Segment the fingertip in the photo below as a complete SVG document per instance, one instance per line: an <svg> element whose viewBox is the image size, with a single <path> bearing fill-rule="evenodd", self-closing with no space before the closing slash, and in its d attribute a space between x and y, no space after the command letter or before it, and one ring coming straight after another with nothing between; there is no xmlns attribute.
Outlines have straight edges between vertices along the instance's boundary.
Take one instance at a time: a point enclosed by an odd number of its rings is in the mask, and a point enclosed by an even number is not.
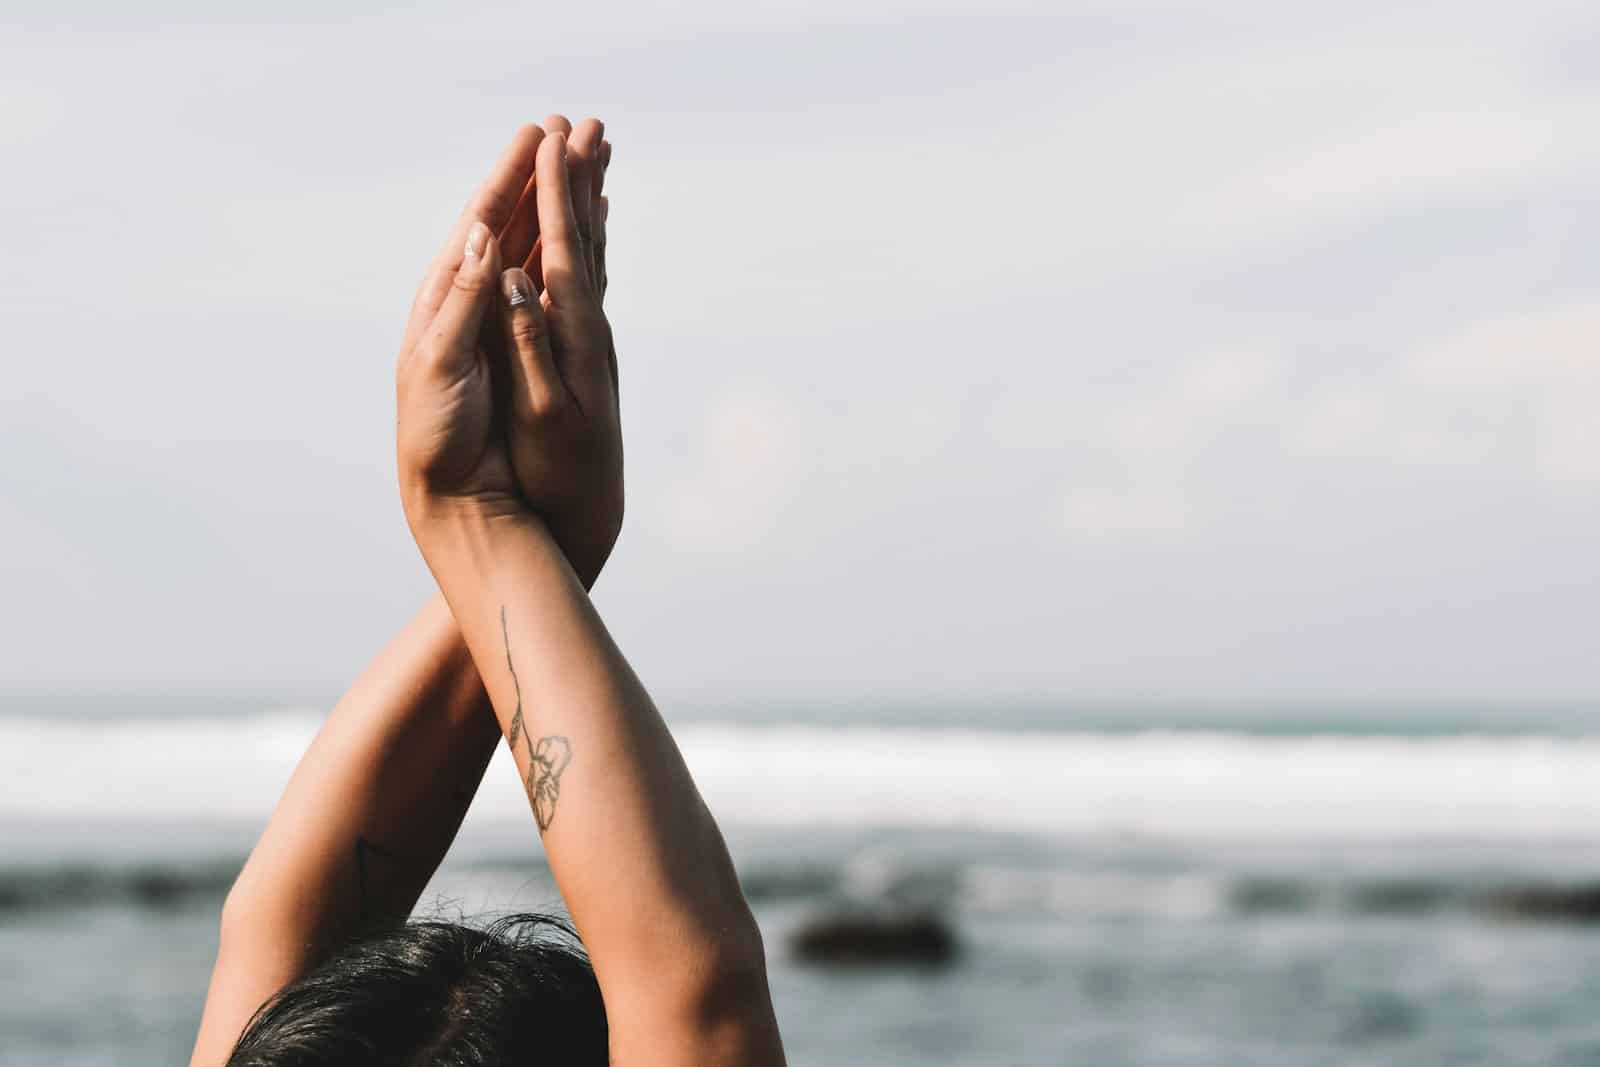
<svg viewBox="0 0 1600 1067"><path fill-rule="evenodd" d="M529 305L534 297L533 285L527 273L521 267L512 267L503 271L501 277L501 286L507 309L513 309Z"/></svg>
<svg viewBox="0 0 1600 1067"><path fill-rule="evenodd" d="M494 232L481 222L475 222L464 245L461 273L483 280L474 284L474 288L489 288L485 283L501 270L500 244Z"/></svg>
<svg viewBox="0 0 1600 1067"><path fill-rule="evenodd" d="M464 240L462 254L462 269L474 266L484 257L491 234L486 224L479 220L475 220L468 229Z"/></svg>
<svg viewBox="0 0 1600 1067"><path fill-rule="evenodd" d="M553 113L546 117L544 125L548 133L557 133L569 134L572 130L572 125L566 117L558 113Z"/></svg>
<svg viewBox="0 0 1600 1067"><path fill-rule="evenodd" d="M514 141L516 155L523 161L523 172L531 170L532 162L536 160L539 148L547 135L544 128L536 124L528 123L518 128Z"/></svg>

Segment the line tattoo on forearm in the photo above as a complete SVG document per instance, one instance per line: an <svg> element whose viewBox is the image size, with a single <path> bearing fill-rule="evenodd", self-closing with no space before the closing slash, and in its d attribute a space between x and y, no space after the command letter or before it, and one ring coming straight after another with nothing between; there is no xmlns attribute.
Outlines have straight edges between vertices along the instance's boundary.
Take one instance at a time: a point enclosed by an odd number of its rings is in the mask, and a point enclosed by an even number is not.
<svg viewBox="0 0 1600 1067"><path fill-rule="evenodd" d="M380 857L390 861L396 861L400 858L396 853L370 840L363 835L358 835L355 844L359 901L359 911L365 917L370 911L369 899L370 893L369 864L368 856Z"/></svg>
<svg viewBox="0 0 1600 1067"><path fill-rule="evenodd" d="M516 691L517 703L508 732L508 743L514 752L518 740L522 733L524 726L522 713L520 688L510 650L506 611L502 605L501 615L503 642L506 651L507 665Z"/></svg>
<svg viewBox="0 0 1600 1067"><path fill-rule="evenodd" d="M527 752L528 762L524 785L541 832L547 830L553 821L559 794L560 778L573 757L570 741L562 735L548 735L535 742L527 732L523 716L520 686L511 653L506 611L503 605L501 611L502 632L508 668L514 687L516 705L507 733L507 741L514 753L519 739L523 741Z"/></svg>

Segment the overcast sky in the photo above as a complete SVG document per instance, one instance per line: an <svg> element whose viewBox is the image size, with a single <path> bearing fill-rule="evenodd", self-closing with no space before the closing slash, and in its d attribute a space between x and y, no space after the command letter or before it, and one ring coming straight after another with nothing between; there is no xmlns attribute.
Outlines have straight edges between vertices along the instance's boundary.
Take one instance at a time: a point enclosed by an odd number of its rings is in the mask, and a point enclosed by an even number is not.
<svg viewBox="0 0 1600 1067"><path fill-rule="evenodd" d="M601 609L648 684L668 702L1062 698L1592 699L1600 692L1600 12L1584 3L1337 4L723 2L671 12L631 5L430 6L421 14L335 3L94 5L11 14L0 54L0 302L6 339L0 409L0 686L240 686L333 691L431 590L392 488L393 359L412 288L461 203L515 126L557 108L606 118L613 141L610 303L622 368L630 508L623 537L597 592Z"/></svg>

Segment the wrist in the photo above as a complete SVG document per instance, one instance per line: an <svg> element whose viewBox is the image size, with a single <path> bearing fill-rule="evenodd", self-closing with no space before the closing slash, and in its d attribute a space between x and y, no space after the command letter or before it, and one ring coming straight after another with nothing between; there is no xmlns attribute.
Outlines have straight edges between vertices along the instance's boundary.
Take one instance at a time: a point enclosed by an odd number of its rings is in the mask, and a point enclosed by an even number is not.
<svg viewBox="0 0 1600 1067"><path fill-rule="evenodd" d="M542 521L517 495L500 492L484 493L441 493L402 481L401 493L403 509L414 540L436 578L441 578L443 571L454 571L458 562L472 559L474 568L487 563L497 554L496 546L509 533L512 537L525 536L514 532L526 528L533 530L536 536L544 535Z"/></svg>
<svg viewBox="0 0 1600 1067"><path fill-rule="evenodd" d="M540 599L554 595L554 590L568 583L578 591L583 586L544 520L530 510L471 506L432 507L412 518L412 534L452 614L464 634L471 630L471 620L481 620L489 604L500 604L511 590L541 589Z"/></svg>
<svg viewBox="0 0 1600 1067"><path fill-rule="evenodd" d="M426 557L431 558L435 552L468 545L498 540L502 530L529 530L548 538L543 520L518 500L495 497L468 497L432 497L407 502L405 506L406 517L414 538Z"/></svg>
<svg viewBox="0 0 1600 1067"><path fill-rule="evenodd" d="M400 487L401 504L408 524L416 535L423 530L448 527L452 524L491 520L498 521L532 513L527 504L517 494L500 491L461 492L457 493L440 492L427 486L422 479L407 479L402 475Z"/></svg>
<svg viewBox="0 0 1600 1067"><path fill-rule="evenodd" d="M515 492L483 492L464 494L442 494L422 486L409 486L402 480L401 493L403 510L413 537L432 569L463 548L475 556L509 533L514 540L532 533L565 559L586 591L592 587L613 548L620 524L587 526L549 521Z"/></svg>

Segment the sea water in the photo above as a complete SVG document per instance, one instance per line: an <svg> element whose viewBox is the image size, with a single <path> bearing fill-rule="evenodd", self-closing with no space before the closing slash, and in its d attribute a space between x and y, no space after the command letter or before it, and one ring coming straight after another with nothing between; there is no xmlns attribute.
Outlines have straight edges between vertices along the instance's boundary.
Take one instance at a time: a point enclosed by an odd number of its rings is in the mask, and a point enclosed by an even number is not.
<svg viewBox="0 0 1600 1067"><path fill-rule="evenodd" d="M769 947L773 991L792 1064L1571 1064L1600 1062L1600 928L1582 922L1600 876L1600 735L1582 716L1144 714L902 708L850 713L785 709L676 720L673 726L703 792L722 822ZM221 898L320 716L309 709L213 714L191 704L178 713L32 706L23 700L0 713L0 1064L168 1064L186 1061L211 964ZM491 769L458 844L418 907L423 914L467 917L561 908L513 773L502 756ZM818 966L795 957L792 932L820 917L862 907L933 912L951 924L959 950L948 965Z"/></svg>

